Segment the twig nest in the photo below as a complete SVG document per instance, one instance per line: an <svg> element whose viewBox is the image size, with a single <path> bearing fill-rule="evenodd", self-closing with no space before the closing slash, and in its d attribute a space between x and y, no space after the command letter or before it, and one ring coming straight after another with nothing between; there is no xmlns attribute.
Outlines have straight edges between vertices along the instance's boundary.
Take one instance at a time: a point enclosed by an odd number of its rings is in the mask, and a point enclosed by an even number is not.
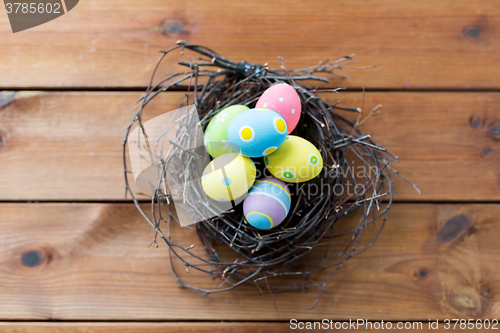
<svg viewBox="0 0 500 333"><path fill-rule="evenodd" d="M170 141L157 139L155 143L161 147L160 174L152 198L142 204L127 182L127 189L145 218L155 229L154 245L158 234L170 248L172 271L182 287L198 291L201 295L233 289L244 283L256 286L261 293L273 293L314 287L319 289L318 298L327 283L344 263L372 245L381 232L389 213L393 194L390 162L398 158L359 130L362 112L359 108L330 103L315 94L317 89L305 82L328 82L327 76L345 77L335 72L354 55L329 60L308 68L288 71L283 62L280 69L273 69L244 62L234 62L203 46L193 45L180 41L176 47L163 52L158 65L173 50L192 51L197 55L188 59L203 58L197 62L180 61L188 70L155 79L139 102L139 109L127 131L127 138L135 123L147 134L141 120L151 100L164 91L174 88L188 91L181 106L196 106L196 119L185 117L176 122L175 132L169 149L163 149L162 144ZM188 212L204 216L200 222L188 227L199 237L205 256L193 252L185 238L175 239L170 230L180 223L180 206L174 205L176 195ZM220 279L221 286L214 288L186 283L182 273L174 269L177 260L186 268L206 273L210 279ZM194 122L201 125L205 132L201 150L191 150L181 146L191 136L185 122ZM167 185L171 170L181 171L173 181L178 193L171 193ZM140 156L149 157L143 145L135 143L133 150L141 152ZM357 219L356 223L345 225L345 216ZM125 176L130 173L124 157ZM228 208L220 209L221 200ZM363 231L370 225L368 234ZM234 255L227 257L228 250ZM207 151L214 159L210 161Z"/></svg>

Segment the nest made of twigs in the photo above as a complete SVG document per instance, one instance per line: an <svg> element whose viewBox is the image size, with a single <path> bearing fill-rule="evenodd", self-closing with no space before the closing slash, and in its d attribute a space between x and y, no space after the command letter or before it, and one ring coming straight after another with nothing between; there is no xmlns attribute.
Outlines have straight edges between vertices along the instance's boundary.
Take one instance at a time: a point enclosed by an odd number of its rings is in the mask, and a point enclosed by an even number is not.
<svg viewBox="0 0 500 333"><path fill-rule="evenodd" d="M315 94L320 91L338 91L338 89L322 90L308 86L305 82L327 81L326 76L342 76L334 72L352 61L352 55L324 62L312 67L288 71L282 62L282 69L273 69L244 62L235 63L205 47L179 42L176 46L162 54L151 80L151 84L139 102L139 108L127 131L124 143L124 161L127 190L144 217L155 230L154 245L159 235L169 247L172 270L181 286L205 294L230 290L244 283L255 285L263 293L272 293L318 286L319 292L313 308L325 286L346 261L371 246L380 234L387 219L393 198L391 173L396 172L389 164L398 158L362 133L358 127L362 109L327 103ZM204 248L204 256L194 253L191 246L182 245L171 233L172 225L178 222L165 181L170 166L188 170L191 177L201 177L200 169L190 162L192 156L183 152L181 143L186 126L178 126L176 136L177 143L162 160L163 175L154 192L149 204L139 201L129 186L127 161L125 149L127 138L134 123L142 128L142 117L149 103L163 91L187 89L186 97L180 106L194 103L198 111L197 119L185 119L186 122L199 122L204 128L219 111L228 106L240 103L253 108L259 97L267 88L276 83L286 83L297 89L302 105L301 119L293 134L303 137L315 145L321 152L325 167L318 177L307 182L291 185L292 206L286 220L271 230L258 230L246 223L240 206L194 225L190 229L197 234ZM159 65L172 50L191 51L202 59L179 62L188 70L164 76L158 83L153 83ZM179 261L186 267L209 274L213 278L222 278L222 286L213 289L187 284L175 268L173 261ZM359 221L354 228L338 228L343 217L359 210ZM187 203L195 210L208 209L210 204L199 191L200 198ZM362 233L367 226L376 227L376 232L370 232L371 238L358 248ZM331 272L319 281L315 280L317 273L328 268ZM365 168L365 174L361 177L354 172L354 164ZM224 254L230 247L237 258L224 259Z"/></svg>

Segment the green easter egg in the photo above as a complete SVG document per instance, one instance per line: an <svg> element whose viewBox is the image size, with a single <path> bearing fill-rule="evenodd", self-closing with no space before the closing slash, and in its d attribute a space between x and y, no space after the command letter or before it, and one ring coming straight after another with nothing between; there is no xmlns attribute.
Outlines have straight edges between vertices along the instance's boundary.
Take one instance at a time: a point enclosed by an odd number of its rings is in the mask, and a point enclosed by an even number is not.
<svg viewBox="0 0 500 333"><path fill-rule="evenodd" d="M212 118L207 127L205 133L204 141L207 152L214 158L218 157L225 154L234 152L234 151L227 142L227 130L230 123L237 115L249 109L249 107L242 105L232 105L222 110Z"/></svg>

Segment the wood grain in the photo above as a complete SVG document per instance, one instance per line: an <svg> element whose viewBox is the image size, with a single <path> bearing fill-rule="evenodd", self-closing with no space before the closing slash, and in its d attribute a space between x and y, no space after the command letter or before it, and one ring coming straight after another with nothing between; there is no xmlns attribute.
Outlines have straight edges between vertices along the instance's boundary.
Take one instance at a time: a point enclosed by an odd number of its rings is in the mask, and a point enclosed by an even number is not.
<svg viewBox="0 0 500 333"><path fill-rule="evenodd" d="M229 323L219 322L211 323L203 322L201 323L13 323L0 323L0 331L7 333L75 333L156 333L164 332L175 333L210 333L214 332L229 333L237 333L250 332L255 333L274 332L281 333L290 331L288 324L282 323Z"/></svg>
<svg viewBox="0 0 500 333"><path fill-rule="evenodd" d="M500 58L500 7L497 1L485 0L473 1L399 1L387 0L361 1L325 1L321 0L301 1L230 1L172 0L124 1L113 0L105 2L81 1L75 9L58 19L29 30L13 34L6 15L0 16L0 87L39 88L106 87L143 87L147 85L152 69L158 58L156 51L168 49L181 39L205 45L236 61L245 60L259 64L269 63L271 67L279 67L278 56L283 56L289 69L318 64L320 60L356 53L361 63L350 66L384 65L376 69L361 72L349 68L341 72L353 78L331 81L332 86L380 88L456 88L460 89L499 88L500 74L496 69ZM175 70L178 58L174 56L163 70L169 72Z"/></svg>
<svg viewBox="0 0 500 333"><path fill-rule="evenodd" d="M128 92L21 92L16 95L5 93L5 101L0 113L0 136L2 144L0 151L0 200L124 200L124 187L121 148L125 129L135 113L134 103L141 93ZM500 117L497 110L500 100L500 93L366 93L365 109L367 114L374 105L383 104L381 114L366 121L362 129L401 158L401 163L392 165L421 188L423 195L419 195L408 185L395 176L395 196L397 200L428 201L500 201L500 142L496 131L500 132ZM175 109L182 97L182 93L166 93L159 96L144 113L145 120ZM362 106L363 93L341 93L337 95L324 93L323 97L333 102L339 100L346 106Z"/></svg>
<svg viewBox="0 0 500 333"><path fill-rule="evenodd" d="M335 320L364 319L377 320L419 320L455 318L500 318L500 247L498 241L500 230L500 204L396 204L392 210L388 224L375 246L347 263L327 287L315 310L307 310L316 296L316 290L291 292L275 295L279 318L269 295L260 296L255 286L243 286L232 292L201 297L197 293L179 288L171 273L166 244L157 249L146 247L154 233L131 204L4 204L0 205L0 291L0 320L246 320L320 320L324 318ZM192 271L182 274L188 283L218 286L221 282ZM197 244L196 236L186 229L174 229L174 236L182 246ZM339 225L339 229L352 227L357 220L351 215ZM376 230L369 228L364 231L367 242ZM192 250L201 253L203 247L197 246Z"/></svg>
<svg viewBox="0 0 500 333"><path fill-rule="evenodd" d="M240 333L244 332L255 333L271 332L276 333L291 332L290 323L276 323L272 322L258 323L246 323L226 322L214 323L210 322L188 323L92 323L85 322L69 323L36 323L0 323L0 331L7 333L115 333L157 333L161 332L178 333L189 333L193 332L200 333L212 332L233 333ZM432 332L463 332L464 330L449 328L445 328L445 323L439 323L439 329L433 329ZM344 329L341 331L372 332L375 330L361 326L360 328L352 329ZM321 329L308 329L307 332L324 332L326 328ZM429 323L423 321L421 330L427 330ZM484 329L476 329L475 332L489 332L492 330ZM350 323L337 323L332 325L345 325ZM398 323L390 323L394 329Z"/></svg>

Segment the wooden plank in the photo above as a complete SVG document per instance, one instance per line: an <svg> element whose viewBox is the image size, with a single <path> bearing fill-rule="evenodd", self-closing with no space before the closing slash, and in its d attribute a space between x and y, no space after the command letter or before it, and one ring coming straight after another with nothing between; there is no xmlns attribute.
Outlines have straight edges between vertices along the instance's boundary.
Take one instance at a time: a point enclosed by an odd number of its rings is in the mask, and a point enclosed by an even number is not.
<svg viewBox="0 0 500 333"><path fill-rule="evenodd" d="M253 332L257 333L270 332L289 332L289 325L282 323L226 323L222 322L218 323L205 322L199 323L89 323L82 322L78 323L0 323L0 331L7 333L19 332L28 333L119 333L158 333L162 332L177 333L189 333L193 332L208 333L214 332L229 333L234 333Z"/></svg>
<svg viewBox="0 0 500 333"><path fill-rule="evenodd" d="M292 326L288 323L277 323L273 322L259 323L248 323L226 322L214 323L210 322L190 323L153 323L149 322L141 323L93 323L85 322L69 323L65 322L61 323L11 323L5 322L0 324L0 329L6 333L108 333L158 333L162 332L177 333L186 333L194 332L198 333L213 332L228 332L232 333L249 332L253 333L270 332L280 333L283 332L290 332ZM454 322L449 329L444 323L439 323L439 329L432 329L433 332L464 332L458 328L453 329ZM329 325L340 325L348 325L348 322L334 322L333 324L329 323L322 328L312 329L307 329L307 332L323 332L327 329L331 329ZM360 328L343 329L342 331L373 332L375 329L365 328L361 325ZM486 329L475 329L476 332L489 332L492 330ZM424 322L421 330L427 330L429 323ZM398 322L393 323L388 323L396 330ZM401 322L403 325L407 322ZM416 327L414 331L419 330Z"/></svg>
<svg viewBox="0 0 500 333"><path fill-rule="evenodd" d="M4 204L0 205L0 296L0 320L242 320L320 320L325 318L333 320L365 319L374 320L430 320L453 318L498 318L500 306L500 247L498 241L500 230L500 204L396 204L391 212L387 226L375 246L349 261L331 281L314 310L307 310L316 297L317 290L291 292L275 295L279 318L269 295L261 296L253 285L242 286L232 292L213 294L203 297L192 291L179 288L168 263L167 245L161 244L158 249L146 247L154 233L131 204ZM221 283L193 270L184 274L180 272L187 283L216 287ZM189 229L174 228L173 236L183 247L198 243L196 237ZM351 216L338 224L339 228L351 228L358 220ZM377 228L364 229L364 242L370 240ZM203 250L200 245L191 250L200 255ZM331 273L325 271L319 279Z"/></svg>
<svg viewBox="0 0 500 333"><path fill-rule="evenodd" d="M0 200L124 200L124 186L121 147L125 128L132 118L135 111L134 103L141 93L129 92L44 92L21 92L5 103L0 113L0 135L3 143L0 149ZM423 195L418 195L413 189L399 178L395 177L395 196L397 200L500 201L500 147L497 133L500 129L500 120L497 110L500 100L499 93L367 93L365 104L366 112L379 103L384 105L380 115L365 122L361 128L381 144L387 147L400 157L401 163L393 165L420 187ZM174 109L183 97L182 93L164 93L154 100L143 116L148 119ZM339 100L346 106L362 106L362 93L342 93L338 95L325 93L321 96L333 102Z"/></svg>
<svg viewBox="0 0 500 333"><path fill-rule="evenodd" d="M235 61L242 60L279 67L278 56L283 56L289 69L315 65L320 60L356 53L363 66L383 63L382 67L364 72L345 70L345 74L352 76L352 80L336 80L330 84L336 86L379 88L458 88L462 89L499 88L499 74L496 69L500 60L500 8L497 1L485 0L473 1L397 1L391 0L357 1L298 1L290 5L289 1L232 1L230 5L223 1L172 0L124 1L113 0L104 2L81 1L75 9L62 17L36 28L12 34L6 14L0 17L0 87L38 88L69 87L143 87L147 85L152 69L158 58L156 51L170 48L179 39L206 45ZM177 59L173 58L164 69L170 73L174 70Z"/></svg>

